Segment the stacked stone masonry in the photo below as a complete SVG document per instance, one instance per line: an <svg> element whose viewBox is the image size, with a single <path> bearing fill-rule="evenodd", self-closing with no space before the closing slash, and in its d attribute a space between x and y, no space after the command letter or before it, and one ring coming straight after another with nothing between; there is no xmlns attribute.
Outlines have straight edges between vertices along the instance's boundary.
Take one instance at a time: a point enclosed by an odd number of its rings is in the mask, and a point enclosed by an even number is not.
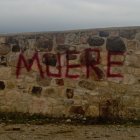
<svg viewBox="0 0 140 140"><path fill-rule="evenodd" d="M37 113L54 117L73 117L77 116L94 117L109 117L140 120L140 27L130 27L128 28L116 28L96 29L59 32L37 33L2 35L0 37L0 112L18 112L34 114Z"/></svg>

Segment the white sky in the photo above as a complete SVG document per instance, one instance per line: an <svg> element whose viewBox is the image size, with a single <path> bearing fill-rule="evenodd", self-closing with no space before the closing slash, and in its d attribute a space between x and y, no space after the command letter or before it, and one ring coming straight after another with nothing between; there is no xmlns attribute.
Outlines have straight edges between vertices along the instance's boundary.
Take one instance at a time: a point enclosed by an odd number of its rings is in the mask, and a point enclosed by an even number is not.
<svg viewBox="0 0 140 140"><path fill-rule="evenodd" d="M25 32L48 31L66 30L75 29L83 29L90 28L105 27L128 26L140 26L140 0L0 0L0 33L21 32Z"/></svg>

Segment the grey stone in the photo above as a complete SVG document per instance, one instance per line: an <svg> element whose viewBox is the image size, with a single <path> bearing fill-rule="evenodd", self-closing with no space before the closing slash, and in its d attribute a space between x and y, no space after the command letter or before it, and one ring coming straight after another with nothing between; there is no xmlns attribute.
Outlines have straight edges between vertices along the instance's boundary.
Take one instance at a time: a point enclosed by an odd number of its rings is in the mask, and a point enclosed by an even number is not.
<svg viewBox="0 0 140 140"><path fill-rule="evenodd" d="M0 55L5 55L9 53L11 49L9 44L8 44L2 43L4 44L0 44Z"/></svg>
<svg viewBox="0 0 140 140"><path fill-rule="evenodd" d="M32 95L39 96L40 96L42 91L42 87L33 86L32 91L31 90Z"/></svg>
<svg viewBox="0 0 140 140"><path fill-rule="evenodd" d="M125 52L126 50L125 44L124 44L123 40L119 37L111 37L107 39L107 42L106 47L108 51L119 52Z"/></svg>
<svg viewBox="0 0 140 140"><path fill-rule="evenodd" d="M60 52L72 51L76 51L76 47L74 46L68 45L62 44L64 45L59 45L56 47L56 51L62 53Z"/></svg>
<svg viewBox="0 0 140 140"><path fill-rule="evenodd" d="M67 123L71 123L71 119L67 119L66 121Z"/></svg>
<svg viewBox="0 0 140 140"><path fill-rule="evenodd" d="M56 66L57 60L57 56L54 54L44 54L42 58L42 61L45 65Z"/></svg>
<svg viewBox="0 0 140 140"><path fill-rule="evenodd" d="M0 65L3 66L7 66L7 57L3 56L0 56Z"/></svg>
<svg viewBox="0 0 140 140"><path fill-rule="evenodd" d="M103 38L97 37L89 37L88 41L87 39L89 45L92 46L102 46L104 43L105 42Z"/></svg>
<svg viewBox="0 0 140 140"><path fill-rule="evenodd" d="M108 37L109 36L109 32L105 31L100 31L99 34L100 37Z"/></svg>

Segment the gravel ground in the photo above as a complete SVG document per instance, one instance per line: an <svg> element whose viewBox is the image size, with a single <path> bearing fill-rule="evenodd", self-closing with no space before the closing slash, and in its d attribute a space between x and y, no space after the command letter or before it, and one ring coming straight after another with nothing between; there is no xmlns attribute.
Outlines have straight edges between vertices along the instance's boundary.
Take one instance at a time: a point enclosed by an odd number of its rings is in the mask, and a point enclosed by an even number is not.
<svg viewBox="0 0 140 140"><path fill-rule="evenodd" d="M140 125L131 125L127 126L123 125L78 125L60 124L50 124L40 125L20 124L12 124L8 125L4 124L0 124L0 140L95 140L140 140Z"/></svg>

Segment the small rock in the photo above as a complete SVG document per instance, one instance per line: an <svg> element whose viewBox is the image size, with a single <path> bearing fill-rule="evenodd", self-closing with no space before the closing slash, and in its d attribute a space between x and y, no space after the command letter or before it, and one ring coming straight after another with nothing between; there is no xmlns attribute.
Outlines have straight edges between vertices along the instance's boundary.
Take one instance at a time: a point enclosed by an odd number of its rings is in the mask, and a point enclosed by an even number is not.
<svg viewBox="0 0 140 140"><path fill-rule="evenodd" d="M100 31L99 34L100 37L108 37L109 36L109 32L105 31Z"/></svg>
<svg viewBox="0 0 140 140"><path fill-rule="evenodd" d="M19 127L15 127L14 126L13 131L20 131L22 129Z"/></svg>
<svg viewBox="0 0 140 140"><path fill-rule="evenodd" d="M106 47L108 51L117 52L125 52L126 50L125 44L124 44L123 40L119 37L111 37L107 39Z"/></svg>
<svg viewBox="0 0 140 140"><path fill-rule="evenodd" d="M88 40L88 44L91 46L102 46L104 43L105 42L103 38L97 37L90 37Z"/></svg>
<svg viewBox="0 0 140 140"><path fill-rule="evenodd" d="M86 121L88 119L84 118L83 117L83 121Z"/></svg>
<svg viewBox="0 0 140 140"><path fill-rule="evenodd" d="M6 126L4 130L7 131L20 131L22 129L18 126Z"/></svg>
<svg viewBox="0 0 140 140"><path fill-rule="evenodd" d="M67 119L66 122L69 123L71 122L71 119Z"/></svg>

